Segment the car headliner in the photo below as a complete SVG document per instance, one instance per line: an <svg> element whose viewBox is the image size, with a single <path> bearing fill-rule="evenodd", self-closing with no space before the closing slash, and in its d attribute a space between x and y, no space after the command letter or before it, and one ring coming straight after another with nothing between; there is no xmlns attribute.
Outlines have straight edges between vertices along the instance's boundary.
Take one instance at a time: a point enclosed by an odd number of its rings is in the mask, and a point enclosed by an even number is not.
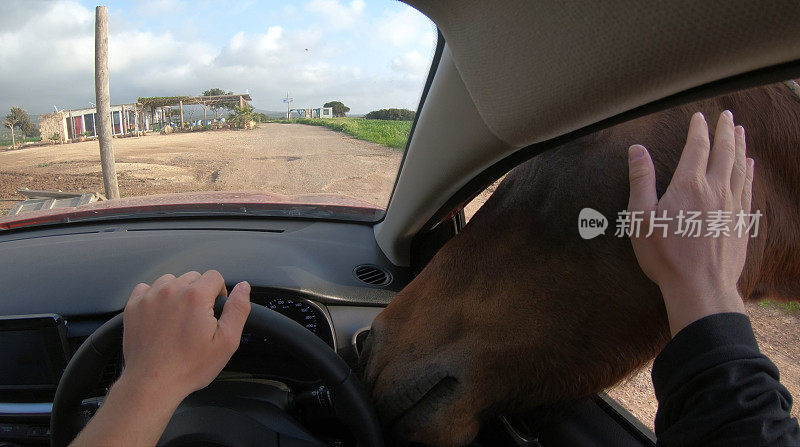
<svg viewBox="0 0 800 447"><path fill-rule="evenodd" d="M406 0L434 20L446 42L426 98L422 104L384 220L375 227L376 241L389 259L398 266L409 264L411 239L458 196L470 197L465 187L484 186L470 182L492 166L526 148L550 141L567 142L561 137L620 116L697 87L777 67L783 80L800 74L800 8L792 1L757 2L721 0L697 2L692 0L579 2L496 0L489 5L481 0ZM761 82L780 80L761 77Z"/></svg>

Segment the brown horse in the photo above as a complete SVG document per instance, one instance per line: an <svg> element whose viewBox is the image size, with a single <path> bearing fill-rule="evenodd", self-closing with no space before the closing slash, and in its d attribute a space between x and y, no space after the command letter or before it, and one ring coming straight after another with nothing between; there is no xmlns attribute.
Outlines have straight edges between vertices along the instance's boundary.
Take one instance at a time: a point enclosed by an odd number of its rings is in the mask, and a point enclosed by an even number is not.
<svg viewBox="0 0 800 447"><path fill-rule="evenodd" d="M475 437L481 422L494 415L563 402L596 393L620 381L655 356L670 338L660 290L640 271L628 239L614 236L615 217L628 201L627 147L638 142L650 149L657 171L659 196L665 191L683 148L691 114L699 110L712 120L727 108L747 131L748 155L756 160L753 207L762 211L759 234L750 241L747 263L738 287L745 298L800 299L800 157L800 99L783 83L730 94L650 115L592 134L540 155L513 170L459 235L447 242L426 267L374 321L363 359L364 373L382 419L401 437L434 445L463 445ZM583 207L595 208L609 218L611 230L588 241L578 235L578 214Z"/></svg>

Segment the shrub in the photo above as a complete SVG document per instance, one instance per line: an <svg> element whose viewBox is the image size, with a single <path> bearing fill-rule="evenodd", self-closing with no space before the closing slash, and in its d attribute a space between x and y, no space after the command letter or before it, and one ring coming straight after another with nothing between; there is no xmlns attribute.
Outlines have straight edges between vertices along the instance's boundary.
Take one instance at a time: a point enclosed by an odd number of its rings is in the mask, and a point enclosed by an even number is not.
<svg viewBox="0 0 800 447"><path fill-rule="evenodd" d="M250 106L245 105L244 107L240 107L236 106L233 113L229 114L226 120L232 128L246 128L249 122L254 120L254 108Z"/></svg>
<svg viewBox="0 0 800 447"><path fill-rule="evenodd" d="M382 109L370 112L363 117L366 119L388 120L399 121L413 121L415 117L415 112L411 110L405 109L390 108L388 109Z"/></svg>

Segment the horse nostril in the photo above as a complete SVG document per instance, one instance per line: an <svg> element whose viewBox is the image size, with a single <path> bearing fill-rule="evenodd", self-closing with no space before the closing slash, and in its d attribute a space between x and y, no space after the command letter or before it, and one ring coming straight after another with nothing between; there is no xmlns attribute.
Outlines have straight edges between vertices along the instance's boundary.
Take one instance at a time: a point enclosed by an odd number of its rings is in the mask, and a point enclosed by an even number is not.
<svg viewBox="0 0 800 447"><path fill-rule="evenodd" d="M354 345L356 352L358 356L362 356L365 351L366 345L368 340L372 340L369 336L372 330L367 329L363 330L356 335L354 339Z"/></svg>
<svg viewBox="0 0 800 447"><path fill-rule="evenodd" d="M372 323L371 327L357 334L354 340L355 346L361 360L367 360L373 353L376 343L379 343L383 337L385 329L384 319L379 314Z"/></svg>
<svg viewBox="0 0 800 447"><path fill-rule="evenodd" d="M374 337L371 335L371 331L367 330L358 335L355 340L355 347L358 357L358 364L359 374L363 380L367 380L366 369L372 349L373 341Z"/></svg>

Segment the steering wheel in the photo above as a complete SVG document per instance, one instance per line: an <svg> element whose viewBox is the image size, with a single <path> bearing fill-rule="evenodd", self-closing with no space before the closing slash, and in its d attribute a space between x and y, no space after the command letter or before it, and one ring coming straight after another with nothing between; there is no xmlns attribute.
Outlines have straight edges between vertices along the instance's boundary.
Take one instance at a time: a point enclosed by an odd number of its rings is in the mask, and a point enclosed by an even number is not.
<svg viewBox="0 0 800 447"><path fill-rule="evenodd" d="M293 398L290 392L262 383L232 382L217 382L187 397L174 413L158 445L170 447L186 445L213 445L235 447L254 445L275 446L322 446L329 445L317 439L286 412ZM267 337L271 342L279 344L321 377L330 393L330 402L336 415L355 437L359 446L384 446L381 428L371 402L357 377L345 362L324 342L311 332L288 317L259 305L253 304L245 328L249 332ZM104 365L120 350L123 332L123 314L121 313L101 326L83 343L72 357L61 378L54 399L51 418L51 445L57 447L67 446L77 435L84 425L85 416L81 414L82 399L100 383ZM225 297L218 297L214 305L216 315L220 315Z"/></svg>

